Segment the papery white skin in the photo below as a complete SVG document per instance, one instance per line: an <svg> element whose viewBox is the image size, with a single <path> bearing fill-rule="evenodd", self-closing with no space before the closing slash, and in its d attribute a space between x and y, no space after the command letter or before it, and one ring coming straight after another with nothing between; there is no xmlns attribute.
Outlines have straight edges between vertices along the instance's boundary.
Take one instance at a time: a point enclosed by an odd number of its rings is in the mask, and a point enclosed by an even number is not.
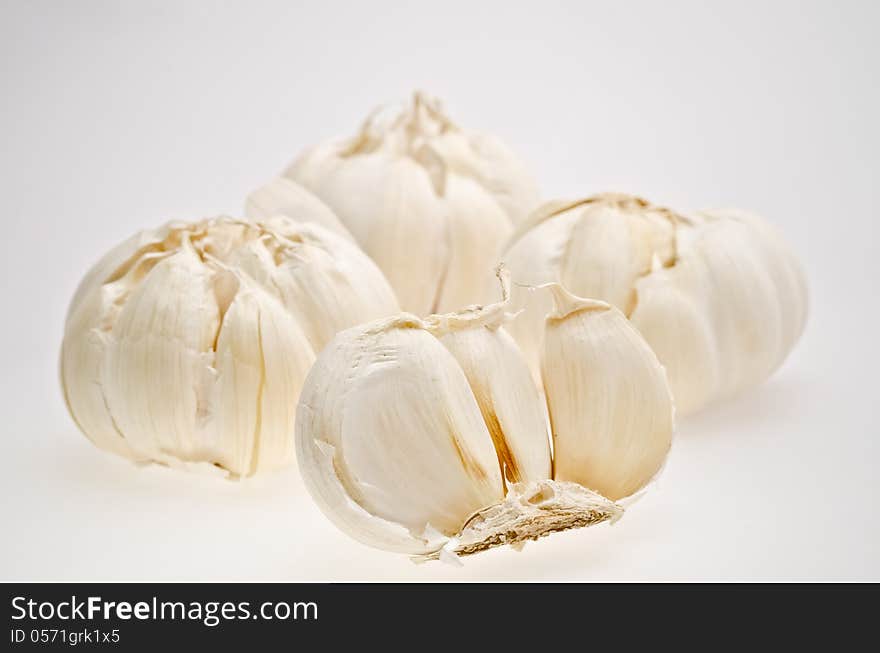
<svg viewBox="0 0 880 653"><path fill-rule="evenodd" d="M295 406L303 381L316 353L340 328L399 311L392 289L373 262L348 240L320 226L278 217L253 224L222 217L194 223L171 223L123 242L96 264L79 286L69 309L61 355L61 380L68 408L80 428L97 446L139 461L155 461L171 465L208 462L238 476L287 465L292 461Z"/></svg>
<svg viewBox="0 0 880 653"><path fill-rule="evenodd" d="M807 289L801 265L776 231L759 218L739 211L705 211L684 215L653 206L638 198L621 195L603 195L571 203L555 202L538 209L516 234L502 258L514 281L514 304L525 307L523 318L510 326L510 331L525 352L536 375L547 307L546 298L529 299L529 287L557 281L576 295L606 301L618 307L632 322L665 365L679 414L693 413L709 403L763 381L779 367L800 336L807 317Z"/></svg>
<svg viewBox="0 0 880 653"><path fill-rule="evenodd" d="M299 467L306 486L324 513L343 531L362 542L385 550L435 557L442 546L459 553L472 553L491 546L539 537L550 532L618 518L622 508L592 490L599 483L622 495L643 487L661 467L672 435L672 406L663 370L653 353L623 317L595 329L593 320L582 321L579 307L552 317L558 336L547 352L549 415L525 361L503 326L510 320L506 299L500 303L422 319L406 314L343 331L321 352L307 378L297 411L296 445ZM566 479L554 480L547 421L563 425L558 455L571 456L571 464L562 465ZM612 397L625 381L644 392L649 401L635 406L631 392ZM574 397L564 377L573 373L592 387ZM582 432L568 428L585 410L591 416ZM605 303L593 302L596 313L618 313ZM585 371L580 361L587 361L596 368Z"/></svg>
<svg viewBox="0 0 880 653"><path fill-rule="evenodd" d="M665 372L656 355L619 310L604 302L580 299L554 284L556 309L547 319L541 363L542 379L551 418L554 452L554 479L576 482L615 500L627 497L644 487L660 470L671 446L673 431L673 403Z"/></svg>
<svg viewBox="0 0 880 653"><path fill-rule="evenodd" d="M425 326L452 354L462 369L475 397L497 453L505 484L541 480L552 477L551 455L548 437L535 437L535 433L547 433L549 418L544 401L531 379L528 365L514 341L503 327L513 317L506 313L508 302L508 284L505 271L502 281L503 300L486 307L477 307L452 314L430 316L424 320Z"/></svg>
<svg viewBox="0 0 880 653"><path fill-rule="evenodd" d="M306 187L331 208L361 246L385 273L405 310L419 315L448 311L495 298L496 294L484 295L485 286L492 278L494 263L516 224L539 202L536 184L519 160L494 137L457 128L444 114L438 102L417 92L411 105L396 112L388 110L374 112L354 138L329 141L308 149L283 174Z"/></svg>
<svg viewBox="0 0 880 653"><path fill-rule="evenodd" d="M287 178L279 177L266 184L248 196L245 203L245 213L250 220L266 220L278 216L287 216L305 222L317 224L349 239L354 239L331 209L312 193L299 184Z"/></svg>

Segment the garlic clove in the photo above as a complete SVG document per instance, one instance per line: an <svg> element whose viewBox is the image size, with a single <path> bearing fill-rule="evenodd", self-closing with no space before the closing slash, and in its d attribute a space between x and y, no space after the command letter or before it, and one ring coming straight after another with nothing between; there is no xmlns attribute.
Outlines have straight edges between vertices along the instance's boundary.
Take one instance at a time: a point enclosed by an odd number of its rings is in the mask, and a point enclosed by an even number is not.
<svg viewBox="0 0 880 653"><path fill-rule="evenodd" d="M62 348L60 369L65 401L72 416L81 430L98 446L118 454L135 459L139 458L119 432L108 410L100 379L101 366L112 316L118 313L119 306L135 284L139 282L158 260L155 250L168 233L165 228L139 233L112 249L96 264L79 285L69 309Z"/></svg>
<svg viewBox="0 0 880 653"><path fill-rule="evenodd" d="M419 536L430 526L446 536L453 536L472 513L503 498L503 485L493 444L463 372L453 356L411 316L406 316L352 329L340 333L320 355L307 380L300 399L297 421L297 455L301 472L309 490L326 514L343 530L366 544L414 554L427 553L430 544ZM333 463L322 462L330 451ZM363 510L378 519L366 519Z"/></svg>
<svg viewBox="0 0 880 653"><path fill-rule="evenodd" d="M750 235L751 247L761 252L760 259L776 290L776 299L779 305L780 328L782 340L789 347L795 343L802 334L808 315L809 298L805 274L802 265L779 231L775 227L754 214L738 209L702 210L699 214L707 220L722 221L735 221L746 227ZM783 357L787 354L787 350L781 353Z"/></svg>
<svg viewBox="0 0 880 653"><path fill-rule="evenodd" d="M299 329L292 315L270 295L258 290L255 294L260 304L258 311L259 333L259 344L262 356L262 382L259 394L258 417L259 430L255 434L254 457L251 461L250 473L268 469L276 469L289 464L293 459L296 403L306 376L315 358L315 354L303 332Z"/></svg>
<svg viewBox="0 0 880 653"><path fill-rule="evenodd" d="M294 454L291 435L295 425L295 405L304 379L315 357L314 353L304 333L276 298L245 277L240 277L238 290L225 315L217 339L215 360L216 376L210 405L215 419L213 444L222 467L237 475L250 475L260 470L278 468L291 462Z"/></svg>
<svg viewBox="0 0 880 653"><path fill-rule="evenodd" d="M506 270L499 269L503 297L502 301L485 307L475 307L454 313L425 318L425 325L453 355L464 372L479 407L497 453L503 481L508 484L547 479L551 476L551 450L547 435L548 419L545 403L534 383L526 361L504 326L512 317L507 313L509 289Z"/></svg>
<svg viewBox="0 0 880 653"><path fill-rule="evenodd" d="M537 287L552 281L558 281L560 262L565 254L572 231L579 217L576 212L556 213L557 207L556 203L543 206L528 221L533 227L521 226L522 236L513 235L513 243L503 256L503 265L510 270L512 279L511 298L512 308L521 311L520 315L507 325L507 329L517 342L531 368L536 383L541 386L540 371L541 347L546 317L554 308L552 296L546 292L534 292Z"/></svg>
<svg viewBox="0 0 880 653"><path fill-rule="evenodd" d="M380 270L350 241L313 225L284 221L280 226L268 221L271 239L254 240L238 250L232 262L260 284L268 292L277 296L288 311L293 314L315 351L320 351L337 332L355 324L398 313L397 300Z"/></svg>
<svg viewBox="0 0 880 653"><path fill-rule="evenodd" d="M328 206L302 186L287 178L279 177L250 194L245 202L245 215L252 220L266 221L279 215L294 219L303 223L315 223L341 236L352 239L351 235Z"/></svg>
<svg viewBox="0 0 880 653"><path fill-rule="evenodd" d="M552 309L552 299L543 292L532 297L529 288L557 281L574 294L608 302L628 312L635 303L634 284L658 262L665 265L674 258L674 225L670 217L660 210L649 209L645 201L628 196L607 194L576 201L548 202L536 211L519 227L502 259L512 272L515 283L513 297L514 305L523 309L523 317L510 326L510 331L525 352L538 381L541 336L544 329L544 318Z"/></svg>
<svg viewBox="0 0 880 653"><path fill-rule="evenodd" d="M635 303L634 290L635 282L650 271L657 258L661 264L671 261L674 255L674 226L666 216L646 209L629 215L631 202L643 209L642 203L634 197L621 200L608 199L586 204L578 210L582 217L573 227L567 243L567 250L560 262L559 280L565 287L578 296L594 298L617 306L627 315Z"/></svg>
<svg viewBox="0 0 880 653"><path fill-rule="evenodd" d="M187 462L212 463L238 476L283 465L292 458L295 401L316 349L332 337L330 331L399 311L394 294L372 261L350 241L315 224L299 224L280 216L253 223L221 217L192 223L173 223L135 237L114 249L87 274L69 308L59 368L65 400L77 425L97 446L132 459L188 467Z"/></svg>
<svg viewBox="0 0 880 653"><path fill-rule="evenodd" d="M799 335L805 319L806 287L796 260L780 248L776 241L769 241L763 229L742 220L702 213L706 221L687 248L680 252L676 265L655 278L647 277L639 288L639 303L632 315L633 323L669 364L686 366L671 375L671 384L684 412L690 412L711 399L727 396L761 381L772 373L784 359ZM668 327L675 318L662 298L672 293L686 297L691 310L701 318L700 335L695 328L676 334ZM702 356L697 356L697 347L707 349ZM680 352L692 347L693 351L684 355ZM691 343L686 336L696 337Z"/></svg>
<svg viewBox="0 0 880 653"><path fill-rule="evenodd" d="M225 312L217 338L214 367L218 371L209 402L211 409L210 421L214 431L214 453L217 463L234 475L243 476L255 468L255 441L260 428L260 413L262 406L261 389L265 379L264 356L260 342L259 300L255 296L255 291L239 292L240 281L234 279L234 296Z"/></svg>
<svg viewBox="0 0 880 653"><path fill-rule="evenodd" d="M476 154L476 158L482 163L479 169L478 177L481 183L492 195L510 217L514 225L527 218L530 212L540 204L540 194L537 182L531 172L521 159L511 151L509 147L493 134L471 133L469 140L471 148Z"/></svg>
<svg viewBox="0 0 880 653"><path fill-rule="evenodd" d="M508 483L547 479L551 474L550 440L546 436L548 420L544 403L534 383L529 369L511 337L501 328L491 330L483 328L455 331L446 334L439 339L456 359L464 371L481 411L498 455L504 478Z"/></svg>
<svg viewBox="0 0 880 653"><path fill-rule="evenodd" d="M720 383L721 366L713 323L706 314L702 303L698 298L709 292L700 281L701 270L681 259L673 269L663 269L651 274L637 282L637 305L631 317L633 323L657 355L665 364L677 411L684 415L690 413L711 401Z"/></svg>
<svg viewBox="0 0 880 653"><path fill-rule="evenodd" d="M540 196L536 181L522 161L499 139L493 135L481 133L446 132L445 138L433 144L448 165L461 176L473 179L490 195L514 225L524 221L532 210L540 204Z"/></svg>
<svg viewBox="0 0 880 653"><path fill-rule="evenodd" d="M94 317L94 310L85 310L84 305L89 301L101 303L100 290L108 279L113 280L121 277L146 255L157 250L168 235L170 226L165 225L156 229L141 231L114 247L95 263L78 285L70 304L67 316L68 321L72 319L77 310L87 317Z"/></svg>
<svg viewBox="0 0 880 653"><path fill-rule="evenodd" d="M185 239L180 250L156 264L127 299L107 338L101 374L102 385L108 408L117 429L131 447L141 455L160 461L173 457L183 460L198 460L203 453L199 442L191 436L197 430L197 417L204 400L198 393L206 369L220 317L209 271L202 264L189 242Z"/></svg>
<svg viewBox="0 0 880 653"><path fill-rule="evenodd" d="M500 244L506 241L512 230L509 218L496 203L489 198L481 187L468 178L452 174L447 177L446 193L447 207L447 249L449 256L445 272L438 286L438 296L431 309L434 313L443 313L481 302L492 295L484 292L485 288L496 279L491 264L500 254Z"/></svg>
<svg viewBox="0 0 880 653"><path fill-rule="evenodd" d="M547 318L542 363L542 376L553 436L554 480L575 482L614 500L629 496L647 484L660 469L670 448L673 431L673 406L665 372L653 351L620 311L604 302L577 298L556 284L550 286L558 309Z"/></svg>
<svg viewBox="0 0 880 653"><path fill-rule="evenodd" d="M402 306L418 314L427 314L433 311L440 292L440 280L447 274L451 244L446 225L448 211L444 204L438 201L437 190L420 165L410 158L393 158L381 153L370 156L354 157L328 170L312 188L336 211L361 247L377 264L392 286Z"/></svg>

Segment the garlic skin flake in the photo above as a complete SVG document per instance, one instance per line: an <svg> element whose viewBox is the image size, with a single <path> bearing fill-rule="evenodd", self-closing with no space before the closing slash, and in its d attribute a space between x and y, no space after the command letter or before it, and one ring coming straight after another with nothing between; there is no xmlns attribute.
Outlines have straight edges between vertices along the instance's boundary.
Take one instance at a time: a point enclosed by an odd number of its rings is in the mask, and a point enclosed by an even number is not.
<svg viewBox="0 0 880 653"><path fill-rule="evenodd" d="M330 140L306 150L282 175L305 186L327 204L387 276L404 310L420 315L449 311L486 300L482 293L493 276L493 266L515 225L539 202L536 183L519 160L495 137L458 128L445 115L438 101L416 92L410 105L398 110L388 107L373 112L353 138ZM256 215L250 205L246 215Z"/></svg>
<svg viewBox="0 0 880 653"><path fill-rule="evenodd" d="M546 297L530 298L529 287L557 281L574 294L606 301L620 309L648 342L666 368L679 415L693 413L709 403L763 381L780 366L802 333L807 315L807 288L802 266L774 228L756 216L738 210L718 210L679 214L632 196L608 194L573 202L552 202L541 207L521 226L502 258L514 281L514 304L525 307L522 318L510 326L510 332L524 350L536 375L547 307Z"/></svg>
<svg viewBox="0 0 880 653"><path fill-rule="evenodd" d="M191 223L175 222L139 234L113 249L93 267L78 287L68 312L61 356L61 380L69 411L79 427L97 446L137 461L153 461L175 466L209 462L239 477L292 462L296 399L314 356L339 329L399 311L392 290L376 266L352 242L318 225L277 217L254 223L218 217Z"/></svg>
<svg viewBox="0 0 880 653"><path fill-rule="evenodd" d="M344 532L365 544L426 559L474 553L495 546L518 543L557 531L618 519L623 510L614 500L643 487L659 470L671 443L673 410L663 369L623 316L597 328L595 320L580 318L586 304L572 308L568 299L556 318L557 343L547 349L547 405L533 382L528 365L503 325L510 321L506 299L500 303L422 319L408 313L343 331L320 353L305 382L297 410L296 442L298 463L305 484L322 511ZM596 386L575 397L562 377L573 372ZM634 407L630 393L614 399L624 377L650 400ZM598 362L600 371L619 366L608 386L600 373L582 369L581 361ZM597 409L581 432L568 429L572 420ZM595 314L616 313L607 303L587 302ZM556 454L551 454L549 424L557 436ZM616 495L604 497L594 486L605 486ZM601 463L612 463L609 471L592 462L593 453ZM559 359L573 350L580 356L566 361ZM593 347L608 348L607 354L591 351ZM632 409L649 415L632 418ZM556 434L557 422L567 430Z"/></svg>

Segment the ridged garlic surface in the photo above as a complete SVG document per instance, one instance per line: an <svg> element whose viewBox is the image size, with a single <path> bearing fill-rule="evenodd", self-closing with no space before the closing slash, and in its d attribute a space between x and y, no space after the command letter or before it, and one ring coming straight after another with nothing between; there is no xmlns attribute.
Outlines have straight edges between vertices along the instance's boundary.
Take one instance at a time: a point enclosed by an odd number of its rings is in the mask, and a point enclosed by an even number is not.
<svg viewBox="0 0 880 653"><path fill-rule="evenodd" d="M362 247L382 269L394 289L404 310L420 315L455 310L463 306L486 302L483 292L492 278L494 263L516 224L539 202L536 183L519 160L496 137L459 128L444 114L438 101L417 93L409 106L397 111L388 108L373 113L354 137L329 141L306 150L283 174L306 187L330 207ZM265 196L265 188L256 192ZM255 214L249 205L248 215Z"/></svg>
<svg viewBox="0 0 880 653"><path fill-rule="evenodd" d="M296 443L298 464L306 486L322 510L344 533L377 548L429 558L470 553L618 518L623 509L613 501L644 487L659 470L671 444L673 406L663 370L653 353L619 312L607 304L562 295L551 329L554 336L544 355L547 403L534 383L524 357L506 330L508 301L424 319L407 313L340 332L319 356L304 385L297 411ZM556 451L551 448L550 424Z"/></svg>
<svg viewBox="0 0 880 653"><path fill-rule="evenodd" d="M514 304L525 307L521 319L510 326L510 332L524 350L537 377L548 302L541 294L532 298L529 287L557 281L574 294L606 301L618 307L631 321L665 365L679 414L693 413L709 403L765 380L784 360L802 333L807 315L807 287L800 263L773 227L757 217L738 210L717 210L680 214L627 195L602 195L575 202L552 202L541 207L521 226L502 258L514 281Z"/></svg>
<svg viewBox="0 0 880 653"><path fill-rule="evenodd" d="M222 217L190 223L175 222L141 233L112 249L90 270L75 293L67 317L61 357L61 380L69 411L84 434L99 447L138 461L154 461L176 466L191 463L211 463L237 476L283 466L292 462L296 399L316 354L340 329L399 311L393 292L377 267L354 243L318 225L278 217L252 223Z"/></svg>

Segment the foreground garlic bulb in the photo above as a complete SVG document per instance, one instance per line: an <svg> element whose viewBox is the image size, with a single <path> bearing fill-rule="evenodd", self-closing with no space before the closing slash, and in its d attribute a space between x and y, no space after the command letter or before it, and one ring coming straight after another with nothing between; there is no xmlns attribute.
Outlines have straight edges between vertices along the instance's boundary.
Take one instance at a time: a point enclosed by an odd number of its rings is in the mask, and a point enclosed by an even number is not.
<svg viewBox="0 0 880 653"><path fill-rule="evenodd" d="M325 514L345 533L373 547L425 557L472 553L497 545L514 544L556 531L617 519L623 510L614 501L639 490L658 472L670 446L673 424L671 399L664 372L653 352L618 310L602 302L574 298L555 286L556 310L548 317L546 346L541 357L547 404L535 386L525 359L502 325L507 321L506 302L423 319L407 314L342 331L318 357L304 385L298 408L296 439L298 464L308 489ZM553 455L547 429L552 423Z"/></svg>
<svg viewBox="0 0 880 653"><path fill-rule="evenodd" d="M398 311L395 297L380 271L352 242L320 226L277 217L253 224L220 217L193 223L173 223L137 235L112 249L87 273L72 301L67 318L61 360L61 377L68 408L82 432L99 447L139 461L212 463L238 476L282 466L292 461L295 408L300 388L317 351L340 329Z"/></svg>
<svg viewBox="0 0 880 653"><path fill-rule="evenodd" d="M516 303L527 305L522 318L511 325L511 331L537 371L539 347L544 330L545 298L527 299L528 287L558 281L576 295L594 297L615 305L628 316L666 367L679 413L691 413L713 400L761 382L781 364L802 333L807 313L807 288L801 266L776 231L759 218L736 210L703 211L685 215L652 205L638 198L622 195L602 195L575 202L550 203L535 212L514 237L503 258L516 284Z"/></svg>
<svg viewBox="0 0 880 653"><path fill-rule="evenodd" d="M385 110L372 114L355 137L326 142L306 151L283 174L310 189L336 213L360 245L384 271L405 310L421 315L485 301L482 292L492 277L494 264L515 224L538 203L537 186L522 164L495 137L458 128L446 117L437 101L416 93L410 106L396 113ZM260 216L252 208L255 196L263 197L263 206L286 215L284 202L275 192L272 204L264 187L248 199L248 216Z"/></svg>

